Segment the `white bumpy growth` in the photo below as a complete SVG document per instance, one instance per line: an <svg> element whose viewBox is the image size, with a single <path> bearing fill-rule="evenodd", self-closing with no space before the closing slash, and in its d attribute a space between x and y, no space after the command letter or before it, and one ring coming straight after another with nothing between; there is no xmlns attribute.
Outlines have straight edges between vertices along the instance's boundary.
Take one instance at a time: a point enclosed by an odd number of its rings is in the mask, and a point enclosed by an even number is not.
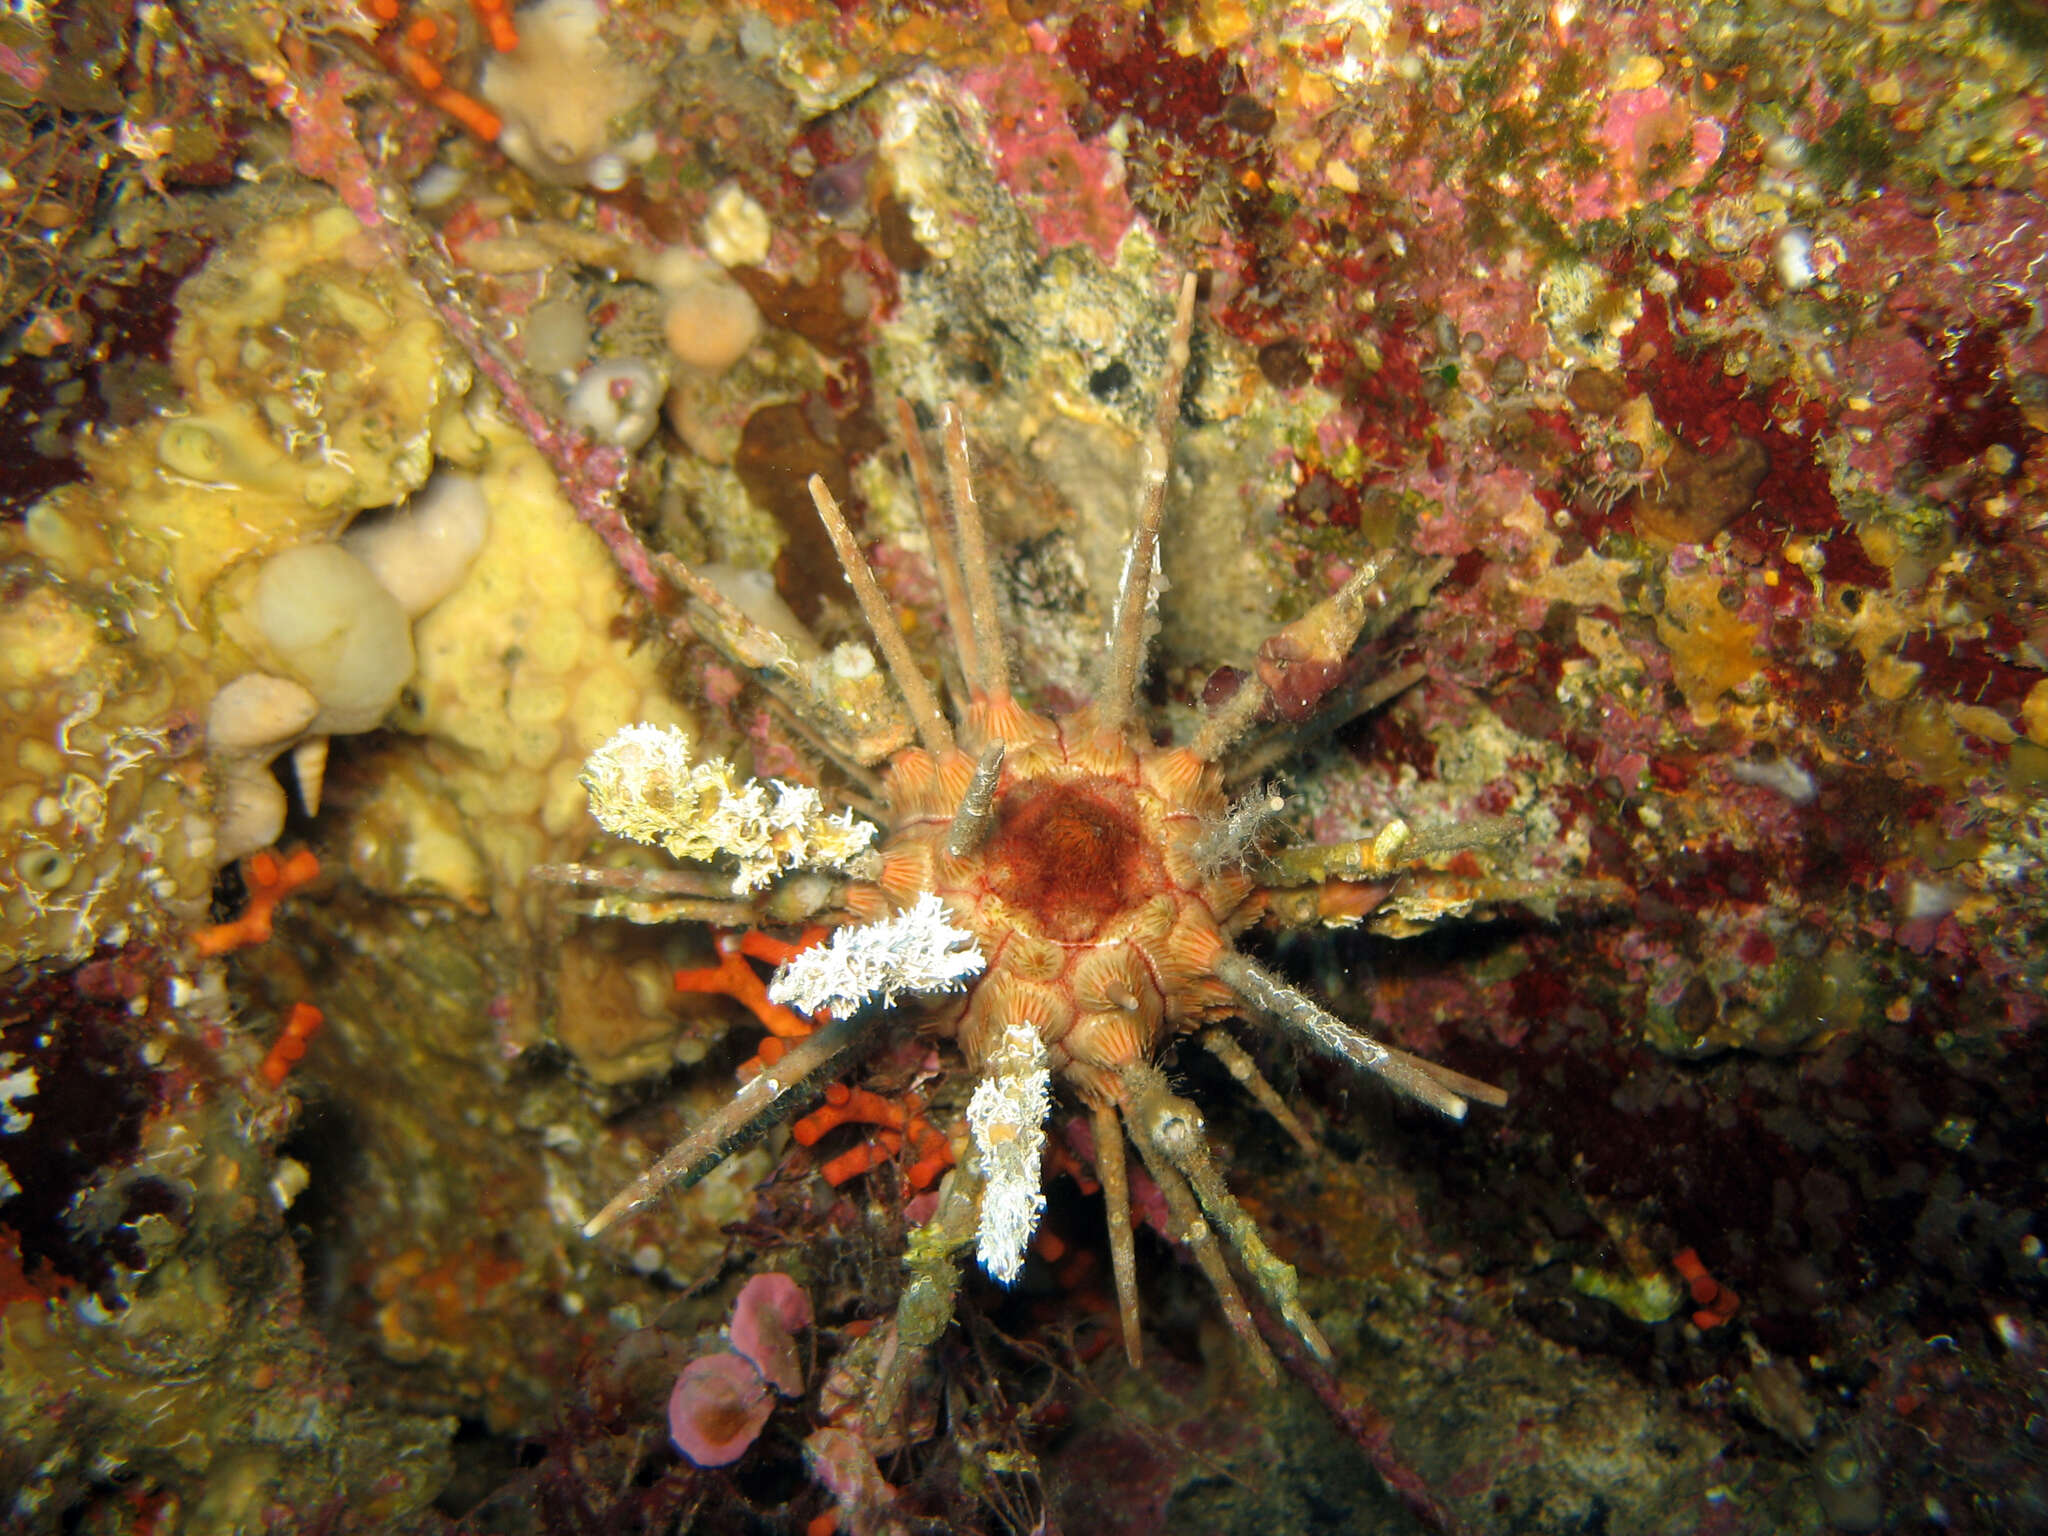
<svg viewBox="0 0 2048 1536"><path fill-rule="evenodd" d="M689 736L673 727L634 725L622 728L588 757L582 777L595 819L613 834L662 848L676 858L709 862L728 855L739 863L734 893L750 894L783 873L800 868L845 869L872 845L876 829L847 812L830 816L815 790L774 780L742 779L729 761L717 757L693 763Z"/></svg>
<svg viewBox="0 0 2048 1536"><path fill-rule="evenodd" d="M939 898L926 892L912 907L895 917L856 927L839 927L827 943L802 951L783 966L769 984L770 1000L813 1014L824 1008L843 1018L877 996L890 1005L905 991L920 994L956 990L983 970L986 962L971 933L952 925Z"/></svg>
<svg viewBox="0 0 2048 1536"><path fill-rule="evenodd" d="M1050 1070L1039 1033L1029 1025L1012 1025L988 1063L988 1073L977 1086L967 1110L971 1138L986 1179L978 1227L978 1258L988 1274L1003 1285L1014 1284L1045 1204L1040 1167L1045 1143L1044 1123L1050 1108Z"/></svg>

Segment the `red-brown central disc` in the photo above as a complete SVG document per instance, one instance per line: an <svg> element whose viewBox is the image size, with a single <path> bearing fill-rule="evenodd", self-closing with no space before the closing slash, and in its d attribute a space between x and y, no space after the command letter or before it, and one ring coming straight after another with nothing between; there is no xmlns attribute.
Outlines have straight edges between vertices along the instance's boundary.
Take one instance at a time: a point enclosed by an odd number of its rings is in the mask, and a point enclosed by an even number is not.
<svg viewBox="0 0 2048 1536"><path fill-rule="evenodd" d="M1094 778L1078 780L1041 780L1021 785L1001 795L996 808L996 826L984 852L989 891L1007 904L1036 918L1046 936L1062 942L1083 943L1093 938L1114 917L1160 889L1158 859L1145 844L1136 801L1129 788L1113 780Z"/></svg>

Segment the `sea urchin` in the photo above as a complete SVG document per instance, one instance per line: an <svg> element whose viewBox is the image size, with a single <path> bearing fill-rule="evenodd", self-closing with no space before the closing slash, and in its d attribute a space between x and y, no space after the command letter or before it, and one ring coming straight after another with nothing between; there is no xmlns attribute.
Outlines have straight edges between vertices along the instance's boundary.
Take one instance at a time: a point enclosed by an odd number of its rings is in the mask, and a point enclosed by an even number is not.
<svg viewBox="0 0 2048 1536"><path fill-rule="evenodd" d="M1414 682L1414 671L1362 680L1353 653L1426 595L1441 570L1377 562L1264 645L1255 668L1184 745L1158 746L1137 719L1157 547L1196 296L1192 277L1181 286L1102 682L1091 704L1060 718L1033 713L1011 694L1006 646L958 413L945 413L950 519L906 408L907 448L939 571L966 707L949 719L823 481L810 489L920 742L893 751L879 780L880 828L821 819L815 797L790 810L794 787L737 786L724 765L650 767L656 753L592 760L593 809L608 827L685 853L725 845L741 855L743 878L697 894L746 896L805 866L842 872L822 915L841 924L833 942L785 964L773 991L820 1021L586 1224L594 1235L671 1183L686 1185L811 1100L900 1019L953 1046L977 1085L968 1112L971 1148L912 1244L911 1278L896 1318L897 1348L870 1412L886 1422L911 1362L952 1317L955 1253L977 1238L985 1268L1011 1279L1037 1220L1043 1124L1054 1088L1090 1111L1126 1348L1140 1358L1127 1139L1162 1192L1173 1227L1210 1279L1246 1352L1268 1378L1275 1369L1223 1250L1315 1352L1328 1349L1298 1298L1295 1270L1274 1255L1220 1176L1195 1105L1172 1092L1158 1062L1176 1037L1194 1033L1300 1138L1307 1133L1221 1024L1236 1017L1264 1022L1458 1119L1470 1100L1504 1104L1501 1091L1363 1036L1234 948L1234 939L1255 922L1302 925L1381 917L1397 933L1433 916L1546 892L1437 869L1451 851L1499 839L1499 825L1417 836L1402 823L1343 847L1265 848L1279 803L1256 775L1297 743L1308 715L1358 713ZM729 651L745 651L727 611L712 624ZM907 992L921 995L914 1010L862 1005ZM745 848L718 839L746 807Z"/></svg>

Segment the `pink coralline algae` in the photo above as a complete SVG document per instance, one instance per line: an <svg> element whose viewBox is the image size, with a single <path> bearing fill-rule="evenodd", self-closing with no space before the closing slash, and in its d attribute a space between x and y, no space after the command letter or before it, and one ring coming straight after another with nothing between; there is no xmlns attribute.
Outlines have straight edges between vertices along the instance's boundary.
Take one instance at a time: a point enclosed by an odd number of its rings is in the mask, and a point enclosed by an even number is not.
<svg viewBox="0 0 2048 1536"><path fill-rule="evenodd" d="M302 173L331 185L367 229L381 225L373 173L356 135L356 115L346 102L350 92L361 87L360 71L338 66L324 72L309 87L292 81L278 81L273 92L276 103L292 130L292 161Z"/></svg>
<svg viewBox="0 0 2048 1536"><path fill-rule="evenodd" d="M787 1275L773 1272L750 1279L738 1295L728 1331L734 1348L693 1360L680 1374L670 1396L668 1416L671 1439L680 1452L699 1467L725 1466L737 1461L756 1440L769 1417L777 1391L793 1397L802 1391L803 1362L793 1336L812 1322L812 1308L806 1293Z"/></svg>
<svg viewBox="0 0 2048 1536"><path fill-rule="evenodd" d="M1118 246L1134 220L1120 164L1103 143L1083 141L1074 131L1044 62L1026 55L968 73L963 84L985 106L998 175L1030 215L1040 241L1047 251L1084 243L1106 261L1114 261Z"/></svg>
<svg viewBox="0 0 2048 1536"><path fill-rule="evenodd" d="M1674 190L1697 187L1721 156L1726 131L1711 118L1696 118L1687 106L1659 85L1642 89L1620 90L1608 97L1595 138L1607 152L1607 172L1590 179L1577 195L1573 211L1582 221L1615 216L1669 195Z"/></svg>

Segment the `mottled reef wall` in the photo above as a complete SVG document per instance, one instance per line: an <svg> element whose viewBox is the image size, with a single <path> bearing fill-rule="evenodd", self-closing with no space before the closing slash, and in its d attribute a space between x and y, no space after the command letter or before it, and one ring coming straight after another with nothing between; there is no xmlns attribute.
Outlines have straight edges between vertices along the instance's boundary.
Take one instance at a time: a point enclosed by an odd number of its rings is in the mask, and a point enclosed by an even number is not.
<svg viewBox="0 0 2048 1536"><path fill-rule="evenodd" d="M1512 819L1457 875L1626 894L1392 938L1349 925L1260 941L1260 956L1383 1038L1508 1089L1509 1109L1449 1126L1281 1050L1260 1062L1324 1147L1308 1158L1194 1050L1170 1062L1338 1352L1330 1394L1258 1389L1171 1244L1143 1232L1150 1366L1131 1373L1110 1340L1102 1208L1056 1135L1045 1232L1014 1291L978 1282L885 1471L910 1518L963 1529L1404 1529L1429 1506L1477 1532L2027 1530L2045 1523L2042 995L2048 991L2048 11L2036 0L1764 0L1648 5L1315 3L754 5L416 0L91 1L0 18L0 1489L8 1523L48 1531L793 1529L831 1517L798 1448L865 1364L858 1339L893 1308L917 1203L897 1156L839 1184L819 1172L867 1133L767 1143L604 1244L578 1228L647 1158L729 1094L761 1031L740 1002L671 981L722 963L707 922L620 923L532 870L582 859L645 872L590 821L578 773L621 724L673 724L745 767L872 806L874 783L822 769L804 708L890 730L857 612L804 484L818 474L846 508L921 666L942 674L946 610L903 453L902 399L928 434L948 401L964 415L1024 698L1058 715L1094 690L1180 274L1202 274L1169 496L1147 722L1164 743L1274 667L1263 643L1380 555L1445 571L1368 660L1414 683L1360 719L1329 710L1320 674L1274 696L1309 746L1275 778L1289 837L1326 843ZM806 1387L730 1469L679 1461L661 1419L678 1367L709 1350L744 1274L797 1273L817 1310ZM773 667L696 641L672 557L788 648ZM908 1046L865 1081L952 1132L965 1098ZM1377 1445L1432 1490L1403 1504L1372 1470Z"/></svg>

